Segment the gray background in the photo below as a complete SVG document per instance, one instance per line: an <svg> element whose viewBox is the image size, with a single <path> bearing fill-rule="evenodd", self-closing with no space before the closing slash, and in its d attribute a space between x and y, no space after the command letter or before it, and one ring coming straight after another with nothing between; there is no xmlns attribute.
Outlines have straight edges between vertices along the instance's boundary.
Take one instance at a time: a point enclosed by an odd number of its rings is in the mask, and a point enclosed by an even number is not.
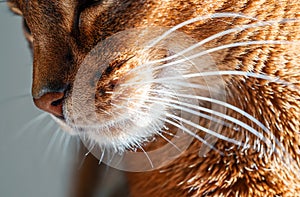
<svg viewBox="0 0 300 197"><path fill-rule="evenodd" d="M0 72L0 197L56 197L66 196L69 184L69 176L72 169L71 164L77 142L74 138L69 141L70 137L60 132L55 132L58 128L49 117L32 121L36 117L42 113L34 107L30 96L31 76L31 57L25 40L22 35L21 18L10 13L5 3L0 3L0 65L1 63ZM33 123L28 125L29 121Z"/></svg>

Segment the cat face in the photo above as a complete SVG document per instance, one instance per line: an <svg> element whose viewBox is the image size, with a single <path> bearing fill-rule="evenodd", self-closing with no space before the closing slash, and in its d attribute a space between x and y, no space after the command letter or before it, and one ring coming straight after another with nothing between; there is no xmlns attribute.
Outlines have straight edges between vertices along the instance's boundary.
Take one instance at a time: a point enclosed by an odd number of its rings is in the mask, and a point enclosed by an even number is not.
<svg viewBox="0 0 300 197"><path fill-rule="evenodd" d="M69 79L76 68L76 66L93 46L100 40L105 39L105 37L125 28L121 23L126 23L116 18L125 18L124 12L115 8L121 6L117 2L107 1L66 1L63 3L55 3L47 1L10 1L11 9L16 11L24 17L24 28L27 36L32 46L34 61L34 70L32 94L34 98L38 98L48 92L61 92L65 90L70 82ZM114 19L108 16L112 10L116 10L118 14ZM133 6L131 2L126 2L127 6Z"/></svg>
<svg viewBox="0 0 300 197"><path fill-rule="evenodd" d="M294 42L299 40L299 27L297 21L279 21L283 19L296 19L299 7L296 1L285 2L286 8L277 2L265 3L258 1L250 1L246 4L235 1L197 1L190 0L182 1L128 0L78 1L70 0L61 2L53 1L8 1L12 10L24 17L24 31L33 51L33 77L32 94L35 104L40 108L48 112L69 132L86 135L97 144L120 151L127 149L139 147L167 130L172 133L179 128L197 138L194 134L201 130L229 143L241 146L241 138L247 138L248 134L254 136L250 138L252 145L258 140L270 148L270 141L261 135L277 135L278 127L292 133L290 124L300 126L297 122L292 122L299 112L299 103L292 102L299 93L289 85L284 91L285 98L281 100L273 95L278 95L285 83L281 82L271 86L267 85L278 76L293 85L299 78L298 72L299 56L295 47L291 47L286 41ZM204 119L215 122L215 118L209 117L204 113L217 114L219 120L224 118L234 124L221 123L214 129L199 127L199 123ZM211 106L220 101L227 110L229 103L233 112L228 117L225 110L218 111ZM235 123L244 131L241 135L233 132ZM210 103L209 111L199 113L207 103ZM198 45L202 47L180 53L186 49ZM246 126L241 122L255 122L254 126ZM258 4L264 5L265 10L257 10ZM258 85L262 80L267 80L266 86ZM236 110L231 104L238 107L248 115ZM278 15L272 15L267 10L275 10ZM291 111L285 106L293 106L297 110ZM280 125L267 127L273 121ZM275 114L284 114L284 120ZM163 34L174 28L170 34ZM287 14L282 9L290 9ZM218 130L226 132L219 135ZM268 21L261 24L258 20ZM242 12L246 15L235 14Z"/></svg>
<svg viewBox="0 0 300 197"><path fill-rule="evenodd" d="M105 1L66 1L62 2L42 1L9 1L10 9L23 17L24 32L33 52L33 77L32 94L35 104L40 108L52 114L54 119L61 124L64 129L73 133L89 133L92 139L105 146L111 146L115 149L122 150L138 146L161 131L165 125L164 120L169 107L151 104L147 100L149 96L164 98L171 97L154 91L180 91L173 87L166 87L166 82L160 84L146 83L141 85L121 86L125 84L136 83L145 80L153 80L159 77L172 77L176 74L183 75L199 69L192 62L180 65L180 67L153 69L168 61L164 61L130 73L133 69L146 63L151 60L160 59L171 55L197 42L194 37L199 38L206 37L192 26L184 26L182 29L184 33L170 36L165 42L151 48L145 49L150 41L160 36L171 27L195 16L203 14L199 8L196 12L186 12L184 17L179 17L181 6L188 10L193 7L208 6L205 2L197 3L190 1L167 2L151 1L131 1L107 0ZM89 69L93 68L90 74L86 72L84 78L77 79L83 65L88 64L87 59L97 66L89 65ZM76 80L88 82L84 85L80 83L80 88L75 87ZM144 121L142 117L147 117L148 122L142 125L134 123ZM74 98L74 93L82 95L80 101ZM90 99L92 110L86 109ZM209 68L212 63L206 63L205 69ZM180 46L176 46L180 40ZM91 54L97 52L97 56ZM85 92L77 91L73 92L80 89Z"/></svg>
<svg viewBox="0 0 300 197"><path fill-rule="evenodd" d="M38 98L48 92L63 92L72 84L73 74L78 69L78 65L92 48L100 41L118 32L129 28L158 26L167 27L171 27L190 18L205 14L198 7L203 6L218 7L217 3L211 4L203 2L197 3L190 1L166 2L164 3L156 1L132 1L128 0L124 1L118 0L92 1L66 1L62 2L42 1L16 1L12 0L8 2L12 10L24 18L24 31L33 51L33 63L34 67L32 92L33 98ZM183 7L187 9L194 7L195 12L186 12L183 16L179 17L180 12L179 7ZM195 29L193 34L198 34L197 38L205 37L204 33L199 34ZM194 27L185 27L186 32ZM214 32L221 29L216 26ZM204 32L209 28L203 28ZM189 31L190 35L193 32Z"/></svg>
<svg viewBox="0 0 300 197"><path fill-rule="evenodd" d="M295 173L299 168L299 136L300 122L299 84L300 78L299 69L300 61L299 50L300 31L299 18L300 8L298 0L274 1L247 0L243 1L189 0L158 1L154 0L102 0L98 1L80 0L49 1L27 0L8 0L11 10L23 17L25 35L29 42L33 53L33 77L32 94L35 104L52 115L66 131L86 137L104 149L109 148L117 152L138 148L146 150L148 144L160 144L159 138L172 145L181 146L168 139L164 134L172 136L183 133L195 139L187 151L173 164L153 176L135 178L137 195L148 192L149 196L161 195L161 188L157 189L164 182L164 191L172 196L198 195L231 196L234 192L248 196L272 196L285 194L293 196L299 192L299 179ZM207 153L207 148L214 151ZM204 143L206 148L200 148Z"/></svg>

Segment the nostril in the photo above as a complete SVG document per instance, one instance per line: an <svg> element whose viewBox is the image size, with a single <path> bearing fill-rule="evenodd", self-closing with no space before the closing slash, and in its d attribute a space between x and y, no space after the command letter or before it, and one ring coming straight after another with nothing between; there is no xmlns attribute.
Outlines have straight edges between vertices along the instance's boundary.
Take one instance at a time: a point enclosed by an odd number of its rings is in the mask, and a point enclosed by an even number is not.
<svg viewBox="0 0 300 197"><path fill-rule="evenodd" d="M35 98L34 101L35 105L42 110L47 112L51 114L59 117L63 117L63 102L65 94L60 92L49 92L51 93L47 93L38 98Z"/></svg>
<svg viewBox="0 0 300 197"><path fill-rule="evenodd" d="M62 103L64 99L65 98L60 98L62 99L59 99L55 101L52 102L51 105L56 106L62 105Z"/></svg>

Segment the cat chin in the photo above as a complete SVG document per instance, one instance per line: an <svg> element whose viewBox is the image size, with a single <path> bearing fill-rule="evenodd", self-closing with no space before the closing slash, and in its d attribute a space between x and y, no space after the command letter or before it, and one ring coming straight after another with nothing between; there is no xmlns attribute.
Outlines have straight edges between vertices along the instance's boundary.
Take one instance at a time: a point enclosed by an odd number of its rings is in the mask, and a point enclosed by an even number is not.
<svg viewBox="0 0 300 197"><path fill-rule="evenodd" d="M113 120L108 120L104 122L99 120L99 123L89 123L77 122L71 121L72 117L66 116L66 124L58 118L58 122L66 132L77 135L82 139L85 144L86 141L87 146L91 148L96 145L102 149L110 149L114 151L119 153L123 152L127 150L134 150L141 147L145 143L149 141L153 140L154 136L158 134L164 127L165 122L163 121L165 118L166 108L162 106L153 104L148 106L147 111L144 110L137 113L134 111L129 111L126 113L117 115L117 112ZM53 118L57 119L56 117Z"/></svg>

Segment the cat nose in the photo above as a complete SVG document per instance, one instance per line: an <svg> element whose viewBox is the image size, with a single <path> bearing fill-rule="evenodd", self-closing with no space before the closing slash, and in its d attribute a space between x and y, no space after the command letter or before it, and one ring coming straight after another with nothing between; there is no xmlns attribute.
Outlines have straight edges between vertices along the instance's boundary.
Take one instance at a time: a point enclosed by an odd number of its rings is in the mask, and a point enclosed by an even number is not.
<svg viewBox="0 0 300 197"><path fill-rule="evenodd" d="M33 99L36 106L42 110L47 112L58 117L63 117L63 101L65 96L65 92L46 92L38 98L35 98Z"/></svg>

